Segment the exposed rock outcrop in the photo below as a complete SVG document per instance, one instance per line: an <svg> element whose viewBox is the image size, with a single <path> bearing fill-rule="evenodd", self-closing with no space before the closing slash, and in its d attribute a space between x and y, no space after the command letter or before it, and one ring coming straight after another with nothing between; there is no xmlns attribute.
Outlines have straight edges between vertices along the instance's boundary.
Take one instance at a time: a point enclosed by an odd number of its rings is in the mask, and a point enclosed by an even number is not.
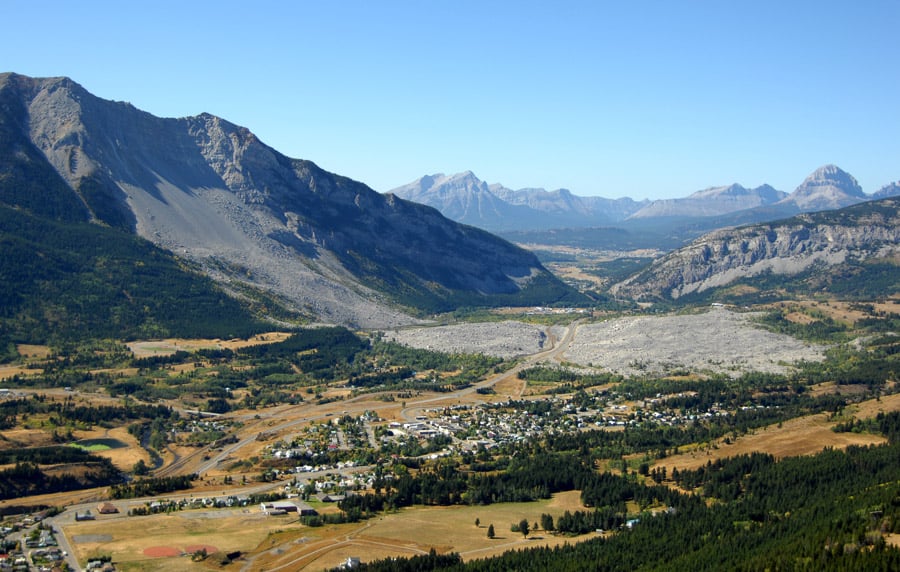
<svg viewBox="0 0 900 572"><path fill-rule="evenodd" d="M158 118L124 103L101 100L68 78L36 79L14 74L0 74L1 118L19 146L33 146L72 189L90 220L129 230L184 257L195 260L224 284L246 283L272 292L323 321L366 327L384 327L416 321L397 307L442 310L463 303L546 303L575 293L543 268L534 255L484 231L451 222L434 209L375 192L363 184L325 171L308 161L288 158L261 142L249 130L208 114L178 119ZM2 150L11 162L34 159L13 150ZM527 299L531 287L543 301Z"/></svg>
<svg viewBox="0 0 900 572"><path fill-rule="evenodd" d="M861 260L874 257L888 257L900 253L900 200L885 199L835 211L804 214L784 221L712 232L654 262L649 268L612 287L613 294L638 298L677 298L684 295L726 285L738 279L769 273L790 275L800 273L818 264L829 267L850 259Z"/></svg>
<svg viewBox="0 0 900 572"><path fill-rule="evenodd" d="M841 208L852 205L869 199L854 177L834 165L829 164L819 168L806 178L794 192L780 202L784 204L796 205L803 212Z"/></svg>

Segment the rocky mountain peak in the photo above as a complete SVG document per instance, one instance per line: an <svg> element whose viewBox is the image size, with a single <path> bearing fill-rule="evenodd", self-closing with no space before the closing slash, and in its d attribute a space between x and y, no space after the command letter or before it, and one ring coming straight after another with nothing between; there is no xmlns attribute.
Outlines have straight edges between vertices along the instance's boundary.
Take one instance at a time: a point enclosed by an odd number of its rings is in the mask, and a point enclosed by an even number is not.
<svg viewBox="0 0 900 572"><path fill-rule="evenodd" d="M800 187L820 187L835 186L840 188L849 194L863 198L865 194L860 186L854 177L837 166L832 164L828 164L817 169L809 176L804 181Z"/></svg>
<svg viewBox="0 0 900 572"><path fill-rule="evenodd" d="M792 194L781 202L786 203L793 203L802 211L833 209L845 207L862 201L868 198L855 178L835 165L829 164L817 169L803 181Z"/></svg>
<svg viewBox="0 0 900 572"><path fill-rule="evenodd" d="M522 298L525 305L546 303L546 295L568 296L574 292L547 272L534 255L485 232L451 222L433 209L379 194L363 184L320 169L310 161L288 158L262 142L249 130L207 113L178 119L159 118L127 104L100 99L67 78L34 79L0 74L0 125L9 127L0 142L0 161L38 161L61 177L59 192L71 199L65 204L83 206L88 218L131 232L194 261L224 283L244 282L271 292L319 320L373 328L416 321L388 301L430 310L451 308L460 303L478 304ZM491 193L472 173L463 173L453 181L461 186ZM12 192L0 193L0 203L16 208L26 200ZM440 177L419 181L426 186Z"/></svg>

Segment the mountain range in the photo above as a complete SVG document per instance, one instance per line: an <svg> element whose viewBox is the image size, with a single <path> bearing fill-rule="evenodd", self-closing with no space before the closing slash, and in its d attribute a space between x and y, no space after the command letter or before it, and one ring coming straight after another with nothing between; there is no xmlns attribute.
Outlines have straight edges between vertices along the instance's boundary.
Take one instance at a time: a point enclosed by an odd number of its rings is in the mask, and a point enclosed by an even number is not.
<svg viewBox="0 0 900 572"><path fill-rule="evenodd" d="M310 161L289 158L263 143L247 129L210 114L179 118L158 118L131 105L100 99L69 78L34 78L8 73L0 74L0 204L9 216L27 216L73 225L97 225L142 238L196 266L235 295L249 287L264 291L314 320L364 327L381 327L416 322L415 314L453 309L462 305L539 304L581 299L579 294L549 273L533 254L482 230L450 221L433 208L376 192L361 183L323 170Z"/></svg>
<svg viewBox="0 0 900 572"><path fill-rule="evenodd" d="M621 199L607 199L599 197L579 197L564 189L549 191L542 189L529 189L511 190L499 184L490 185L479 179L470 170L454 175L437 174L424 177L388 192L402 198L434 207L453 220L493 231L553 228L602 224L611 224L625 219L650 201L636 202L629 198Z"/></svg>
<svg viewBox="0 0 900 572"><path fill-rule="evenodd" d="M613 199L577 196L565 189L551 191L532 189L511 190L499 184L488 184L480 180L471 171L449 176L442 174L427 176L390 191L394 195L435 207L449 218L496 232L539 230L558 228L617 226L625 228L642 228L647 222L662 225L674 223L706 230L727 225L773 220L805 212L838 208L877 198L896 195L900 190L898 183L891 184L871 195L865 194L853 177L834 165L825 165L811 174L790 194L765 185L750 189L737 184L706 188L683 198L635 201L629 198Z"/></svg>
<svg viewBox="0 0 900 572"><path fill-rule="evenodd" d="M767 289L784 293L792 289L791 282L798 286L797 292L803 295L831 292L849 298L880 298L900 291L900 275L897 262L900 258L900 199L893 197L868 201L839 209L805 213L782 220L714 231L653 261L648 267L611 287L609 291L614 295L636 300L671 300L742 284L744 293Z"/></svg>

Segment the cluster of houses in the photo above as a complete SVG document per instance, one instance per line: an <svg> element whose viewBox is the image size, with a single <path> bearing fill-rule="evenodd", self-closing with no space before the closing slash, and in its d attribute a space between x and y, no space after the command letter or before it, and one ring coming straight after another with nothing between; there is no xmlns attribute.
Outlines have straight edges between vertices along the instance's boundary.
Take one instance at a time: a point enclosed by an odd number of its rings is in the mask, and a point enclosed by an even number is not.
<svg viewBox="0 0 900 572"><path fill-rule="evenodd" d="M26 555L20 551L12 551L5 553L0 553L0 570L4 571L28 571L30 568Z"/></svg>
<svg viewBox="0 0 900 572"><path fill-rule="evenodd" d="M629 400L612 392L594 393L580 392L576 395L543 397L536 401L508 401L477 406L463 405L426 410L413 421L379 424L379 432L374 431L373 420L364 416L351 419L345 416L325 424L316 425L289 442L283 441L270 445L266 454L275 459L312 460L332 451L339 427L349 427L348 434L380 434L382 441L401 438L415 438L425 442L439 436L449 436L453 441L441 453L431 453L432 457L459 451L472 451L544 436L593 429L615 430L637 425L681 426L695 421L730 415L717 404L704 411L684 411L667 404L672 397L684 397L688 394L662 395L641 400ZM315 495L335 500L335 492L362 490L373 487L374 474L370 471L350 475L341 470L357 466L353 460L327 464L300 463L284 472L305 475L305 482L296 479L285 486L284 493L289 497L310 493L310 486L314 487ZM276 509L263 509L270 515ZM352 455L355 449L348 449L347 456Z"/></svg>
<svg viewBox="0 0 900 572"><path fill-rule="evenodd" d="M25 548L41 548L56 547L58 543L51 529L39 529L37 535L30 535L25 541Z"/></svg>
<svg viewBox="0 0 900 572"><path fill-rule="evenodd" d="M55 546L53 547L36 549L31 551L29 555L33 565L32 570L39 572L49 572L53 570L59 569L59 565L65 560L65 555L61 549Z"/></svg>
<svg viewBox="0 0 900 572"><path fill-rule="evenodd" d="M21 516L9 521L0 528L0 571L28 571L49 572L53 570L59 570L67 555L59 546L52 527L44 527L40 525L47 516L46 510L35 514ZM6 539L8 535L27 529L35 525L40 526L33 529L18 542Z"/></svg>
<svg viewBox="0 0 900 572"><path fill-rule="evenodd" d="M464 405L428 410L411 422L391 422L385 426L390 432L382 441L400 437L412 437L425 441L440 436L451 436L454 443L449 449L471 450L480 447L489 448L545 435L600 428L614 429L643 424L678 426L699 420L730 414L715 404L709 410L686 412L667 406L668 395L629 402L614 393L592 394L581 392L580 396L541 398L544 407L534 408L533 402L510 401L478 406ZM332 423L313 426L304 434L289 442L282 442L271 445L266 453L276 459L300 459L313 460L337 448L341 431L335 418ZM296 465L292 473L308 473L353 467L353 460L333 465L306 463ZM363 427L352 432L374 434L370 418L361 416L351 421ZM362 444L354 443L354 447L343 447L350 454ZM377 448L378 442L370 438L370 444ZM337 486L351 486L350 482Z"/></svg>
<svg viewBox="0 0 900 572"><path fill-rule="evenodd" d="M487 448L506 443L511 443L545 435L601 428L615 429L638 425L680 426L697 421L731 415L717 404L704 411L683 412L666 405L667 396L629 402L615 395L598 396L593 394L584 404L584 395L578 404L572 398L550 397L543 400L550 405L539 414L523 402L503 402L475 407L466 405L459 405L448 408L429 410L427 418L421 417L414 422L404 423L391 423L388 427L425 439L440 435L451 435L461 449L469 450L482 446Z"/></svg>
<svg viewBox="0 0 900 572"><path fill-rule="evenodd" d="M183 418L174 422L172 426L168 430L168 439L173 442L185 442L189 444L202 445L226 435L233 427L233 422L227 419L211 418Z"/></svg>

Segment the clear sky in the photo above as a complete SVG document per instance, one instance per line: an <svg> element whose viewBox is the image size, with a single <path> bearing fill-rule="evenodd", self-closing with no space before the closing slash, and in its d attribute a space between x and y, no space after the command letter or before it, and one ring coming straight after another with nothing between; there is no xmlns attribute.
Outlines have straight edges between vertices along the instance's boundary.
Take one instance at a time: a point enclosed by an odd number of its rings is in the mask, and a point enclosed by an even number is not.
<svg viewBox="0 0 900 572"><path fill-rule="evenodd" d="M511 187L569 188L575 194L642 199L684 196L701 188L737 182L749 187L766 183L791 192L815 168L832 162L854 175L868 193L900 177L900 0L619 1L375 0L270 1L0 0L0 69L32 76L69 76L99 97L126 102L160 117L180 117L209 112L246 127L275 149L386 191L428 174L472 171L481 179Z"/></svg>

